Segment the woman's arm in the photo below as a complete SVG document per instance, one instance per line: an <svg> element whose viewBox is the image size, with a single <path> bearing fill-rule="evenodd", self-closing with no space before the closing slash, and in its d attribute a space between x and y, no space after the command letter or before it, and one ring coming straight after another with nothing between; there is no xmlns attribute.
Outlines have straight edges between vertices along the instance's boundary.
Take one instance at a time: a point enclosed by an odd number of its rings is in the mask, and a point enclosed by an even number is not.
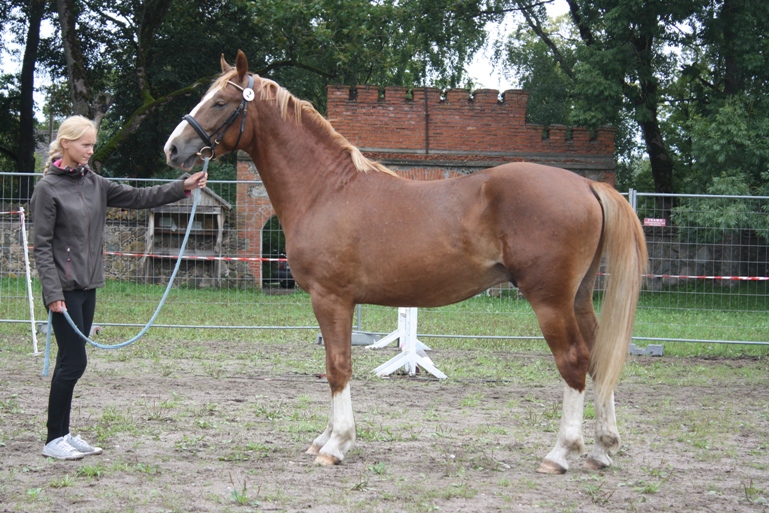
<svg viewBox="0 0 769 513"><path fill-rule="evenodd" d="M57 205L51 186L44 182L39 182L35 188L30 203L33 218L34 236L34 248L33 253L38 274L41 284L45 303L48 307L57 301L63 304L64 298L61 282L55 264L53 250L54 231L57 213Z"/></svg>
<svg viewBox="0 0 769 513"><path fill-rule="evenodd" d="M192 189L205 187L207 180L207 174L201 171L192 175L182 182L177 180L166 184L143 188L136 188L126 185L118 184L112 181L107 181L107 207L113 207L139 209L152 208L179 200L189 196Z"/></svg>

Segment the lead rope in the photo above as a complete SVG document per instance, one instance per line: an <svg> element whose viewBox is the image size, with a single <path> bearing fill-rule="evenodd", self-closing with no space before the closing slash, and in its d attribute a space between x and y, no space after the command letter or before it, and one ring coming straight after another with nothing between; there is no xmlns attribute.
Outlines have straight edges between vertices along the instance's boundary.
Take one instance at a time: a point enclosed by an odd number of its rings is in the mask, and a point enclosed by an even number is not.
<svg viewBox="0 0 769 513"><path fill-rule="evenodd" d="M193 203L189 218L189 221L176 264L164 293L155 312L143 329L134 337L124 342L113 345L107 345L101 344L90 339L86 335L81 332L65 309L63 311L65 318L78 335L87 342L96 347L103 349L118 349L129 345L135 342L143 336L153 324L166 300L181 263L183 254L186 247L191 230L192 223L200 197L200 187L195 190ZM50 362L50 346L52 330L52 320L53 312L49 311L46 340L44 364L42 376L47 376ZM210 157L204 158L203 172L206 173Z"/></svg>

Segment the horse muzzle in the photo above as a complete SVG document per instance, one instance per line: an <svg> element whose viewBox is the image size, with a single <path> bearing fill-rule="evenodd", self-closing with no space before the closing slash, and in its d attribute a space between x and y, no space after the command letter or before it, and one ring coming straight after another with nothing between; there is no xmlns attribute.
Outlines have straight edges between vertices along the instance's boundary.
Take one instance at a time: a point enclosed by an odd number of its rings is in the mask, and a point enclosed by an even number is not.
<svg viewBox="0 0 769 513"><path fill-rule="evenodd" d="M164 149L166 157L166 161L169 166L190 170L200 160L200 155L199 148L193 145L194 141L189 141L186 143L177 142L178 139L174 140L169 139L169 141Z"/></svg>

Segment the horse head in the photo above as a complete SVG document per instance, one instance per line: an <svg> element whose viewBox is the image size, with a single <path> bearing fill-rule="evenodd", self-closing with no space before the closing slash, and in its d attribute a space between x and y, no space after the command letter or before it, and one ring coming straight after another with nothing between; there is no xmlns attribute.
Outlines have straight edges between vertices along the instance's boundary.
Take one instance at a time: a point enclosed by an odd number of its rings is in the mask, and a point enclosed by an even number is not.
<svg viewBox="0 0 769 513"><path fill-rule="evenodd" d="M238 149L241 139L246 128L246 118L249 104L254 100L254 76L248 74L248 64L245 54L239 50L235 62L235 67L230 67L222 54L221 61L222 74L212 85L202 99L173 131L164 147L167 162L170 166L190 169L200 160L207 157L213 159L218 156Z"/></svg>

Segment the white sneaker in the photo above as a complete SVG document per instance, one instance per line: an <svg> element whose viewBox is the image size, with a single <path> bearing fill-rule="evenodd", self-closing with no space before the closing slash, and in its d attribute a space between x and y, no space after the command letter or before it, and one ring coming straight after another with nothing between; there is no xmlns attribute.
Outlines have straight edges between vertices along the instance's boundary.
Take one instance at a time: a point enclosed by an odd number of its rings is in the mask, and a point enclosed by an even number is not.
<svg viewBox="0 0 769 513"><path fill-rule="evenodd" d="M71 434L67 434L65 438L66 442L71 446L81 453L85 455L97 455L102 454L103 451L102 448L92 446L82 439L79 435L73 438Z"/></svg>
<svg viewBox="0 0 769 513"><path fill-rule="evenodd" d="M85 454L79 451L69 444L64 437L60 437L51 441L44 446L42 453L44 456L62 460L78 460L84 458Z"/></svg>

